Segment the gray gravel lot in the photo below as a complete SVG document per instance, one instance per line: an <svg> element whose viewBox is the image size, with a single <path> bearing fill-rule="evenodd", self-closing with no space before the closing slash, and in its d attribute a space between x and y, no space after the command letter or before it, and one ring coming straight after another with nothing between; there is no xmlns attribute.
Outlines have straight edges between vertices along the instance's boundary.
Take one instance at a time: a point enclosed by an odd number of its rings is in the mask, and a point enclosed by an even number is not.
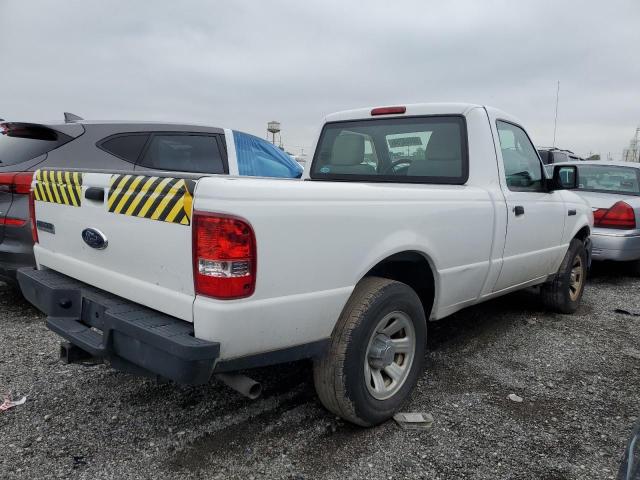
<svg viewBox="0 0 640 480"><path fill-rule="evenodd" d="M0 392L12 390L14 397L29 395L26 404L0 414L0 478L182 478L276 478L299 479L325 478L542 479L614 479L625 440L640 409L640 318L613 312L617 308L640 311L640 281L613 267L599 267L590 281L578 314L569 317L544 312L535 294L519 293L461 312L446 320L430 325L427 367L406 410L432 413L435 420L432 428L420 431L401 430L393 421L368 431L345 424L323 410L315 397L308 362L263 369L251 374L265 383L265 395L253 403L217 384L194 388L162 384L116 372L103 365L65 365L58 361L58 338L46 329L43 316L7 287L0 283ZM506 399L511 392L524 398L521 404Z"/></svg>

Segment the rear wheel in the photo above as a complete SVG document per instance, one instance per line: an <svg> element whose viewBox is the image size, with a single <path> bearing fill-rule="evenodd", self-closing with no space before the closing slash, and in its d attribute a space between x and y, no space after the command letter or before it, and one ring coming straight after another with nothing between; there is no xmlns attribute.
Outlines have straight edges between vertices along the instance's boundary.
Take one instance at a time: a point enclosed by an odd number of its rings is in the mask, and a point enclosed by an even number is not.
<svg viewBox="0 0 640 480"><path fill-rule="evenodd" d="M426 343L426 321L422 305L415 291L405 284L384 278L367 277L357 285L334 330L328 351L314 363L314 383L320 400L327 409L348 421L363 426L372 426L389 419L402 405L412 390L422 369Z"/></svg>
<svg viewBox="0 0 640 480"><path fill-rule="evenodd" d="M552 281L546 283L542 286L541 293L543 300L547 307L559 313L569 314L574 313L577 309L583 294L587 275L587 255L583 242L578 239L573 239L558 271L555 277Z"/></svg>

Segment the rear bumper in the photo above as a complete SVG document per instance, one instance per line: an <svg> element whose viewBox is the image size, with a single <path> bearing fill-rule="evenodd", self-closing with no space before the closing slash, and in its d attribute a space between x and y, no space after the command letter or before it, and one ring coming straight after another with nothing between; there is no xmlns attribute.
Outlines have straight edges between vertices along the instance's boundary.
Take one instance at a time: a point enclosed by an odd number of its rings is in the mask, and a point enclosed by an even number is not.
<svg viewBox="0 0 640 480"><path fill-rule="evenodd" d="M26 242L16 239L9 238L6 234L4 240L0 245L0 281L4 281L12 283L16 283L17 270L21 268L30 267L34 267L36 264L33 251L33 245L30 239Z"/></svg>
<svg viewBox="0 0 640 480"><path fill-rule="evenodd" d="M18 280L24 296L35 306L48 315L47 327L74 345L94 356L108 359L115 368L135 371L139 373L157 375L183 384L201 384L209 382L220 350L220 344L195 338L192 324L128 301L78 281L52 270L38 270L27 268L18 271Z"/></svg>
<svg viewBox="0 0 640 480"><path fill-rule="evenodd" d="M640 259L640 234L637 232L612 231L611 229L601 229L595 228L591 234L593 245L593 260L600 260L629 261Z"/></svg>

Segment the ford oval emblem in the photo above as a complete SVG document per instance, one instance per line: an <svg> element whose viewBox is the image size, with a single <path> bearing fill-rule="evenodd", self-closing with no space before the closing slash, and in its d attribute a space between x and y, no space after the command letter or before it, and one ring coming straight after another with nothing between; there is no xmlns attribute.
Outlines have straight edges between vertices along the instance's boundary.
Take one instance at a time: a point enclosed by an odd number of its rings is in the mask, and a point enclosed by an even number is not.
<svg viewBox="0 0 640 480"><path fill-rule="evenodd" d="M92 248L100 250L104 249L108 246L108 242L106 237L103 233L96 229L92 228L87 228L82 231L82 238L85 243Z"/></svg>

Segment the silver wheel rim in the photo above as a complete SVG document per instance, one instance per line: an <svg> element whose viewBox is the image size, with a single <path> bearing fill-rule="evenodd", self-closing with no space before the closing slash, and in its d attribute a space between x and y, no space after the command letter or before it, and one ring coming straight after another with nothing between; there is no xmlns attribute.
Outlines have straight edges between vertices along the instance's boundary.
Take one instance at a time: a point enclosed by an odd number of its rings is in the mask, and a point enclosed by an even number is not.
<svg viewBox="0 0 640 480"><path fill-rule="evenodd" d="M579 296L582 287L584 275L584 271L582 261L580 255L576 255L573 262L572 269L570 273L569 291L570 299L575 302Z"/></svg>
<svg viewBox="0 0 640 480"><path fill-rule="evenodd" d="M415 354L416 340L415 328L409 316L402 312L396 311L388 314L380 320L370 336L364 360L364 371L365 383L370 394L377 400L385 400L396 394L403 386L411 370Z"/></svg>

